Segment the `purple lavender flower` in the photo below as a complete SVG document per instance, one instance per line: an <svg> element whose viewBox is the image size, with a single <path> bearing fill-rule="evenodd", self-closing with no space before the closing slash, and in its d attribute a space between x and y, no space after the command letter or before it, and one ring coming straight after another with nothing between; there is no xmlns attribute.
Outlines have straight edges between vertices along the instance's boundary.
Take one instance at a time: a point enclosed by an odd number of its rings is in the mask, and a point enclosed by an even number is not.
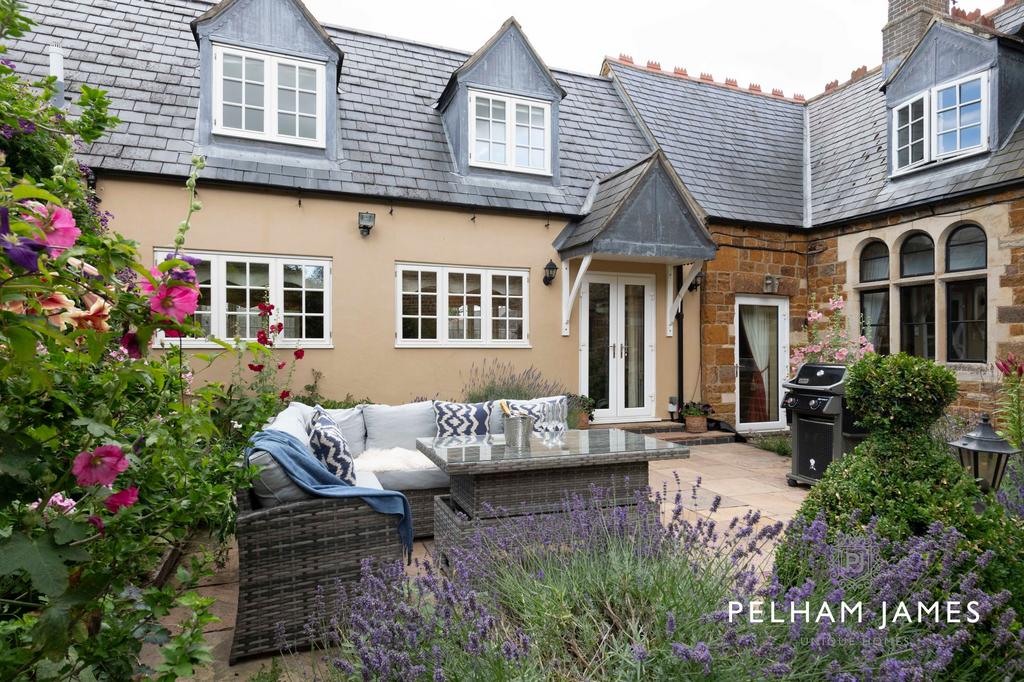
<svg viewBox="0 0 1024 682"><path fill-rule="evenodd" d="M14 62L7 58L0 58L0 64L7 68L12 70L16 70L16 66Z"/></svg>

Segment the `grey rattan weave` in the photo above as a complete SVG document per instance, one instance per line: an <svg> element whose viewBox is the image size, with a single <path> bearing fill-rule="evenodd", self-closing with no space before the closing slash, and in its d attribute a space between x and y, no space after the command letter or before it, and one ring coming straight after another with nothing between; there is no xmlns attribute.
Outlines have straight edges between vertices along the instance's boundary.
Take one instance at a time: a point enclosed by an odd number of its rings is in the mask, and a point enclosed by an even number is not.
<svg viewBox="0 0 1024 682"><path fill-rule="evenodd" d="M413 518L414 538L430 537L434 535L435 522L434 517L434 496L445 495L449 492L447 488L436 488L434 489L412 490L402 490L408 499L412 512Z"/></svg>
<svg viewBox="0 0 1024 682"><path fill-rule="evenodd" d="M474 476L466 475L454 475L450 476L451 494L454 501L473 518L484 518L512 514L538 513L558 510L562 508L567 495L577 494L586 495L593 486L604 490L606 507L635 504L634 491L648 484L648 462L642 461L551 470L519 470Z"/></svg>
<svg viewBox="0 0 1024 682"><path fill-rule="evenodd" d="M375 512L361 500L323 498L264 509L254 509L249 491L241 491L237 496L239 507L236 531L239 556L239 590L236 622L229 663L254 655L278 653L280 645L277 635L279 630L289 644L300 645L304 640L302 629L312 611L317 586L330 590L336 580L351 581L358 578L362 560L366 558L399 559L403 555L396 529L397 517Z"/></svg>

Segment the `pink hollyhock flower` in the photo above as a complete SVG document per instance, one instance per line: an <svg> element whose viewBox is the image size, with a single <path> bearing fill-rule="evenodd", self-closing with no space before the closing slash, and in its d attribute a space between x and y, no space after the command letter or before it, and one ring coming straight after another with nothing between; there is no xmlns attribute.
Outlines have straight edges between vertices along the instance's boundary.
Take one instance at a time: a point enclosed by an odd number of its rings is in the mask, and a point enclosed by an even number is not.
<svg viewBox="0 0 1024 682"><path fill-rule="evenodd" d="M301 349L296 349L294 352L294 356L296 360L300 360L303 359L304 355L304 349L299 348Z"/></svg>
<svg viewBox="0 0 1024 682"><path fill-rule="evenodd" d="M137 334L134 332L128 332L121 337L120 344L129 358L136 359L140 359L142 356L142 352Z"/></svg>
<svg viewBox="0 0 1024 682"><path fill-rule="evenodd" d="M46 505L46 509L53 508L61 514L67 514L75 508L76 502L74 499L66 497L61 493L57 492L52 495ZM31 509L37 509L41 504L42 500L38 500L28 506Z"/></svg>
<svg viewBox="0 0 1024 682"><path fill-rule="evenodd" d="M834 298L830 298L829 303L829 309L833 311L842 310L845 306L845 300L841 297L836 297Z"/></svg>
<svg viewBox="0 0 1024 682"><path fill-rule="evenodd" d="M138 501L138 487L132 486L111 495L104 500L104 505L110 513L116 513L122 508L132 507Z"/></svg>
<svg viewBox="0 0 1024 682"><path fill-rule="evenodd" d="M101 485L111 485L119 474L129 467L129 462L120 447L113 445L103 445L91 451L83 451L76 456L73 462L71 471L75 476L78 484L82 486Z"/></svg>
<svg viewBox="0 0 1024 682"><path fill-rule="evenodd" d="M864 353L870 353L875 352L875 348L873 344L873 343L868 342L870 343L865 344L863 348Z"/></svg>
<svg viewBox="0 0 1024 682"><path fill-rule="evenodd" d="M279 370L284 369L286 365L286 362L285 362L281 361L283 362L278 363L277 368Z"/></svg>
<svg viewBox="0 0 1024 682"><path fill-rule="evenodd" d="M847 358L849 350L845 348L841 348L837 350L834 353L836 361L843 363Z"/></svg>
<svg viewBox="0 0 1024 682"><path fill-rule="evenodd" d="M51 205L45 206L37 202L27 202L26 205L32 213L24 217L26 221L42 229L44 236L44 243L50 247L51 254L57 255L74 245L81 233L70 210L65 208Z"/></svg>
<svg viewBox="0 0 1024 682"><path fill-rule="evenodd" d="M85 520L90 524L94 526L101 535L105 535L105 525L103 521L99 516L95 515L91 515Z"/></svg>
<svg viewBox="0 0 1024 682"><path fill-rule="evenodd" d="M821 320L824 316L822 313L816 310L812 310L808 312L807 318L809 322L813 323Z"/></svg>
<svg viewBox="0 0 1024 682"><path fill-rule="evenodd" d="M160 285L158 289L150 295L150 308L155 313L168 316L180 323L184 321L186 317L194 313L198 305L199 294L198 290L189 287Z"/></svg>
<svg viewBox="0 0 1024 682"><path fill-rule="evenodd" d="M264 364L259 364L249 363L248 368L252 371L256 373L262 372L264 368Z"/></svg>

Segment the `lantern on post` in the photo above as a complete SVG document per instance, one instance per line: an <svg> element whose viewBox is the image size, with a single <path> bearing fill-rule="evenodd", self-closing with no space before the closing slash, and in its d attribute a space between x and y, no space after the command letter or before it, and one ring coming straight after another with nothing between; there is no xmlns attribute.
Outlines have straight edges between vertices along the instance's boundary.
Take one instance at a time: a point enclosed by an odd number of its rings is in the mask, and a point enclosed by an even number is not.
<svg viewBox="0 0 1024 682"><path fill-rule="evenodd" d="M996 433L991 425L989 415L982 415L981 420L972 431L958 439L949 443L958 456L963 467L978 483L983 492L997 491L1005 473L1009 457L1021 453Z"/></svg>

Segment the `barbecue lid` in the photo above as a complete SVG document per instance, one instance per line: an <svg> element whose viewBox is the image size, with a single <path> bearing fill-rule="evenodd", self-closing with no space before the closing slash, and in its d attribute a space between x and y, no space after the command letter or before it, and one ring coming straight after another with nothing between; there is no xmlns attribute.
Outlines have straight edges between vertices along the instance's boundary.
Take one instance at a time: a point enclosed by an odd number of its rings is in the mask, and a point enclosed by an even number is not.
<svg viewBox="0 0 1024 682"><path fill-rule="evenodd" d="M846 366L807 363L801 366L793 379L786 383L787 388L813 388L822 389L837 385L843 382L847 370Z"/></svg>

